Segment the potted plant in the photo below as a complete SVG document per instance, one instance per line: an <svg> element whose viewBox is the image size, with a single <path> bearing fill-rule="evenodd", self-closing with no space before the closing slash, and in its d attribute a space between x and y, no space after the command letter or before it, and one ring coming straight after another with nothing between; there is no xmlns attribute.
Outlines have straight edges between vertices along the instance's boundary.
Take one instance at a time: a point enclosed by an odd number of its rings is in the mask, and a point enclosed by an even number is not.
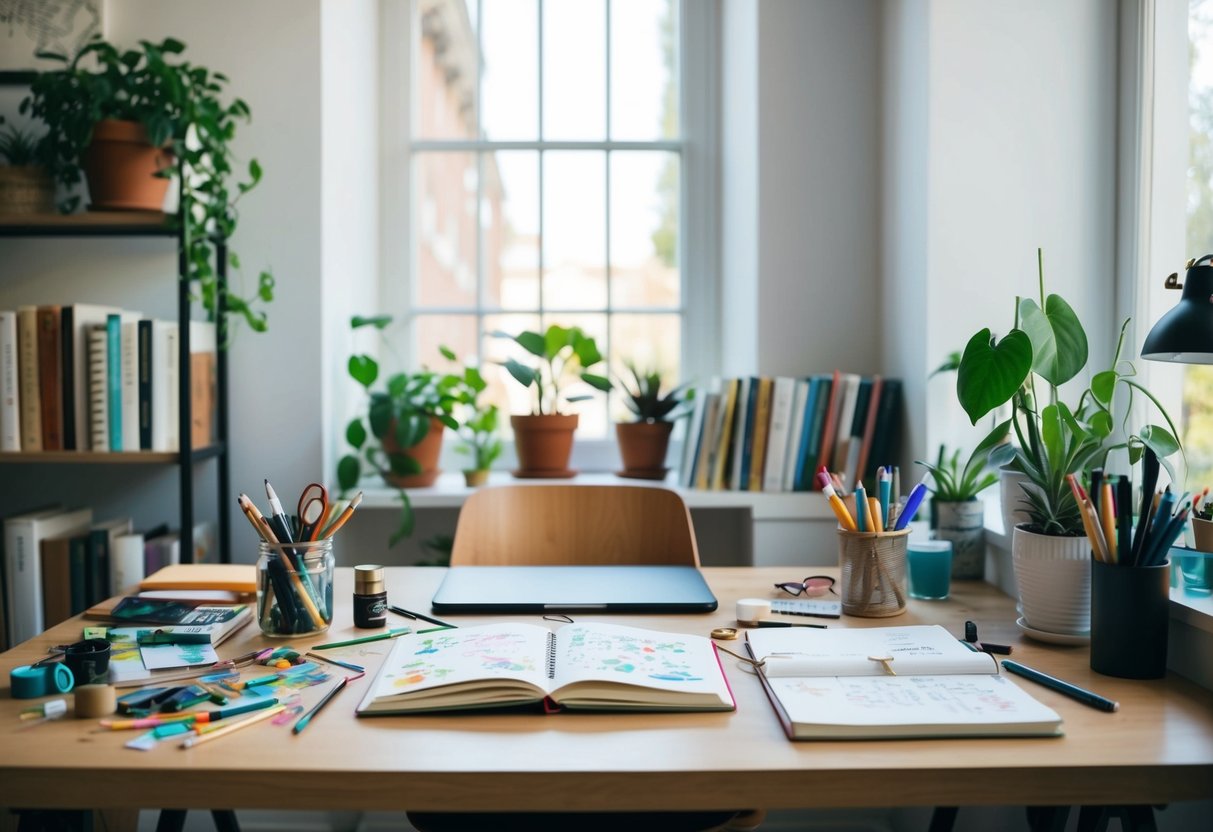
<svg viewBox="0 0 1213 832"><path fill-rule="evenodd" d="M962 467L959 448L949 455L942 444L935 463L919 461L930 473L932 479L933 505L935 520L935 535L938 539L951 541L953 545L952 577L960 579L980 579L984 577L984 505L976 499L980 493L998 481L998 476L988 470L1014 458L1014 448L1006 442L1009 426L1003 425L1002 430L993 432L976 448Z"/></svg>
<svg viewBox="0 0 1213 832"><path fill-rule="evenodd" d="M250 110L242 99L222 100L226 76L179 59L186 45L170 37L157 44L141 40L139 48L124 51L98 38L71 59L45 52L38 56L63 63L63 69L37 73L19 111L45 123L50 130L40 141L39 156L57 183L71 190L80 182L82 171L87 175L92 208L161 210L172 174L177 173L181 197L174 221L181 231L186 265L182 278L197 282L202 303L214 319L222 302L226 312L243 317L254 331L265 331L267 316L253 305L272 300L274 281L269 272L260 272L254 294L247 299L219 284L213 262L216 239L229 240L237 227L236 200L257 185L263 172L255 159L248 161L246 182L235 181L233 144L238 120L249 120ZM71 197L60 206L67 212L75 209L80 199ZM239 269L239 258L229 250L229 263Z"/></svg>
<svg viewBox="0 0 1213 832"><path fill-rule="evenodd" d="M624 469L618 474L623 477L659 480L664 479L668 471L665 461L670 437L675 421L686 413L689 402L693 399L694 391L684 384L663 393L661 373L651 370L641 372L630 361L626 366L632 381L621 379L618 386L623 390L623 403L635 417L634 421L617 423L615 427Z"/></svg>
<svg viewBox="0 0 1213 832"><path fill-rule="evenodd" d="M1081 633L1089 629L1090 553L1079 510L1066 480L1066 474L1079 475L1115 449L1127 449L1130 462L1135 463L1149 446L1175 478L1167 457L1179 449L1174 425L1155 397L1135 381L1132 363L1120 360L1128 321L1124 321L1111 367L1092 376L1074 409L1059 400L1058 388L1087 368L1088 352L1086 333L1073 309L1059 295L1045 295L1042 258L1038 250L1039 303L1029 298L1017 298L1015 327L999 342L987 328L976 333L967 344L958 366L957 396L974 424L999 406L1011 404L1011 417L991 432L1013 431L1018 445L1012 465L1027 477L1023 487L1029 520L1013 529L1012 556L1024 616L1021 627L1044 636ZM1128 398L1139 392L1155 405L1171 430L1151 424L1132 434L1112 410L1117 389L1126 389Z"/></svg>
<svg viewBox="0 0 1213 832"><path fill-rule="evenodd" d="M354 489L362 477L364 464L381 476L385 482L397 488L403 507L399 529L390 537L390 546L412 533L414 518L406 488L430 486L439 474L438 461L444 428L459 428L453 414L456 405L468 400L462 377L424 369L413 373L396 373L379 386L379 363L368 354L354 354L348 360L348 374L364 388L368 399L364 413L355 416L346 426L345 439L353 450L338 461L337 480L342 494ZM380 331L391 322L390 316L368 317L356 316L350 320L352 330L371 325ZM443 354L452 357L444 347Z"/></svg>
<svg viewBox="0 0 1213 832"><path fill-rule="evenodd" d="M600 391L609 391L611 380L590 370L604 359L594 339L578 327L552 325L543 333L524 331L516 335L498 331L493 336L513 340L528 353L540 360L533 367L512 358L502 363L511 376L526 388L534 388L532 414L511 416L520 468L513 472L516 478L566 478L576 475L568 466L578 414L562 412L566 405L591 398L588 394L569 395L562 385L579 380Z"/></svg>
<svg viewBox="0 0 1213 832"><path fill-rule="evenodd" d="M473 367L465 367L462 383L466 392L459 435L462 441L455 451L470 457L470 466L463 471L466 484L470 487L480 486L486 482L493 463L502 453L503 445L499 435L499 410L495 404L479 402L479 396L487 386L479 371ZM449 354L447 358L454 358L453 354Z"/></svg>
<svg viewBox="0 0 1213 832"><path fill-rule="evenodd" d="M39 143L31 133L11 125L0 129L0 159L6 163L0 166L0 214L15 214L26 215L53 212L54 193L53 184L44 166L39 164L38 149ZM0 125L5 121L0 117Z"/></svg>
<svg viewBox="0 0 1213 832"><path fill-rule="evenodd" d="M1206 500L1192 513L1191 520L1194 538L1195 548L1203 552L1213 552L1213 501Z"/></svg>

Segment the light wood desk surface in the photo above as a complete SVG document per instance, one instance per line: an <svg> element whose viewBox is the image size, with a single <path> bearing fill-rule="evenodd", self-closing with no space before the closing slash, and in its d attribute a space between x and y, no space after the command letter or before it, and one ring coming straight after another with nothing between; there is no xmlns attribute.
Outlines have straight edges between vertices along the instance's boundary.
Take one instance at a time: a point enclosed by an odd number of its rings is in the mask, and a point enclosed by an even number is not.
<svg viewBox="0 0 1213 832"><path fill-rule="evenodd" d="M964 619L976 620L981 638L1015 645L1015 659L1120 701L1119 713L1104 714L1018 677L1008 677L1063 715L1064 738L960 739L792 743L786 739L758 681L725 656L725 667L739 706L734 714L457 714L356 719L352 713L374 674L350 684L300 736L267 723L185 751L172 740L147 753L122 748L132 732L98 733L91 722L67 719L19 732L18 710L32 703L0 691L0 806L95 808L150 807L411 810L621 810L1033 804L1048 805L1162 803L1213 796L1213 695L1174 674L1161 681L1128 681L1099 676L1089 669L1087 648L1038 645L1019 636L1013 601L984 583L960 582L947 602L912 601L906 614L890 619L843 619L830 627L939 623L960 636ZM774 595L773 582L803 577L785 568L708 568L703 570L721 603L714 615L609 616L609 620L657 629L707 634L711 627L731 625L737 597ZM444 570L432 568L388 569L389 601L424 612ZM4 685L12 668L42 657L47 646L79 639L80 620L72 620L0 656ZM351 570L339 569L335 626L312 644L357 635L350 622ZM219 647L220 656L238 655L263 642L252 624ZM340 652L377 669L388 641ZM329 688L324 684L303 692L308 705ZM454 617L469 625L502 617Z"/></svg>

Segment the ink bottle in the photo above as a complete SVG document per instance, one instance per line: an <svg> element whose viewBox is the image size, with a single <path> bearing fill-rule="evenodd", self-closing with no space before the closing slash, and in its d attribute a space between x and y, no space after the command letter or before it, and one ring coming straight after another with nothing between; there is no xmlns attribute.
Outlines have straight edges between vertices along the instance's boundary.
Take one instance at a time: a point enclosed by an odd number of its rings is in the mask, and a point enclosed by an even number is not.
<svg viewBox="0 0 1213 832"><path fill-rule="evenodd" d="M353 621L357 628L374 628L386 626L387 598L383 566L371 564L354 566Z"/></svg>

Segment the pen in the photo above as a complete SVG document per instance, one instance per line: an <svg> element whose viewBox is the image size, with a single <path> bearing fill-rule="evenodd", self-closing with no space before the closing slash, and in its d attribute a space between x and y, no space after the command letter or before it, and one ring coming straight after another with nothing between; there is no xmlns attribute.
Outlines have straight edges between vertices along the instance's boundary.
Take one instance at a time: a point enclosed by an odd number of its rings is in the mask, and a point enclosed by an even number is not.
<svg viewBox="0 0 1213 832"><path fill-rule="evenodd" d="M313 645L311 649L316 650L329 649L366 643L393 638L412 632L411 628L407 627L391 629L384 632L368 636L348 640L317 645Z"/></svg>
<svg viewBox="0 0 1213 832"><path fill-rule="evenodd" d="M891 490L891 477L890 472L883 466L878 469L878 489L880 509L880 516L882 519L882 523L878 531L885 530L889 514Z"/></svg>
<svg viewBox="0 0 1213 832"><path fill-rule="evenodd" d="M827 625L822 624L798 623L768 620L760 620L754 625L759 628L773 628L796 627L805 627L821 629L826 629Z"/></svg>
<svg viewBox="0 0 1213 832"><path fill-rule="evenodd" d="M1036 682L1096 709L1108 712L1115 712L1120 707L1118 703L1087 690L1011 660L1002 660L1001 665L1005 670Z"/></svg>
<svg viewBox="0 0 1213 832"><path fill-rule="evenodd" d="M903 530L914 517L919 507L927 492L927 489L924 483L920 482L913 487L906 500L904 508L900 512L896 523L894 527L895 531Z"/></svg>
<svg viewBox="0 0 1213 832"><path fill-rule="evenodd" d="M416 612L405 609L391 604L388 609L397 614L412 619L419 619L439 626L451 628L456 628L456 625Z"/></svg>
<svg viewBox="0 0 1213 832"><path fill-rule="evenodd" d="M292 729L292 733L298 734L304 730L310 722L335 695L341 691L349 681L349 677L342 677L317 703L314 707L300 718L295 724Z"/></svg>
<svg viewBox="0 0 1213 832"><path fill-rule="evenodd" d="M328 663L358 672L365 672L365 668L359 665L314 653L309 652L307 655L324 662Z"/></svg>
<svg viewBox="0 0 1213 832"><path fill-rule="evenodd" d="M363 493L359 491L340 515L319 535L319 539L325 539L330 537L334 534L342 527L362 501Z"/></svg>
<svg viewBox="0 0 1213 832"><path fill-rule="evenodd" d="M1119 475L1116 494L1117 520L1117 547L1118 557L1127 560L1131 560L1132 548L1131 540L1132 530L1132 509L1131 484L1127 475Z"/></svg>
<svg viewBox="0 0 1213 832"><path fill-rule="evenodd" d="M215 727L199 728L196 736L185 739L180 747L184 749L218 738L247 726L267 719L285 710L285 706L280 704L259 712L243 720Z"/></svg>
<svg viewBox="0 0 1213 832"><path fill-rule="evenodd" d="M863 486L862 482L857 482L852 490L854 496L855 508L854 520L858 531L862 533L868 531L869 520L868 516L870 513L866 492Z"/></svg>

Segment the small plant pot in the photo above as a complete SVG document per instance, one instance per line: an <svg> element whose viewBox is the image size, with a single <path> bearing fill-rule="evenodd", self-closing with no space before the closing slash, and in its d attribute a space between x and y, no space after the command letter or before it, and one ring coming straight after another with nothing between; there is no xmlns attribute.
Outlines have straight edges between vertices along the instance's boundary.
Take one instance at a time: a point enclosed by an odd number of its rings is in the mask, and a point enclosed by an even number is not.
<svg viewBox="0 0 1213 832"><path fill-rule="evenodd" d="M519 468L511 473L517 478L571 478L576 472L568 468L575 431L579 421L578 415L549 414L541 415L511 415L511 425L514 432Z"/></svg>
<svg viewBox="0 0 1213 832"><path fill-rule="evenodd" d="M664 465L673 424L669 422L635 422L631 423L617 423L615 428L624 470L617 473L622 477L655 480L663 480L669 469Z"/></svg>
<svg viewBox="0 0 1213 832"><path fill-rule="evenodd" d="M445 425L436 418L431 417L428 430L425 437L415 445L401 450L394 437L395 427L394 421L381 442L384 451L390 454L401 453L415 460L421 468L421 473L409 475L383 475L386 482L398 488L419 488L432 486L441 472L438 465Z"/></svg>
<svg viewBox="0 0 1213 832"><path fill-rule="evenodd" d="M174 157L170 150L151 146L145 126L137 122L106 119L95 124L91 143L85 150L81 159L88 183L91 210L133 210L162 211L169 184L168 177L157 176L157 172L174 167Z"/></svg>
<svg viewBox="0 0 1213 832"><path fill-rule="evenodd" d="M1200 551L1205 552L1213 552L1213 520L1207 520L1193 517L1191 520L1194 536L1195 548Z"/></svg>
<svg viewBox="0 0 1213 832"><path fill-rule="evenodd" d="M466 486L470 488L479 487L485 485L488 480L490 472L487 468L480 470L463 470Z"/></svg>
<svg viewBox="0 0 1213 832"><path fill-rule="evenodd" d="M1017 526L1012 537L1012 557L1024 627L1051 634L1086 635L1090 629L1091 589L1091 552L1089 542L1085 536L1069 537L1039 535Z"/></svg>
<svg viewBox="0 0 1213 832"><path fill-rule="evenodd" d="M955 579L980 579L984 578L985 554L984 525L984 505L979 499L963 502L935 502L938 515L938 523L935 534L936 539L952 541L953 552L951 577Z"/></svg>
<svg viewBox="0 0 1213 832"><path fill-rule="evenodd" d="M44 168L36 166L0 166L0 214L17 215L50 214L54 212L54 184Z"/></svg>

